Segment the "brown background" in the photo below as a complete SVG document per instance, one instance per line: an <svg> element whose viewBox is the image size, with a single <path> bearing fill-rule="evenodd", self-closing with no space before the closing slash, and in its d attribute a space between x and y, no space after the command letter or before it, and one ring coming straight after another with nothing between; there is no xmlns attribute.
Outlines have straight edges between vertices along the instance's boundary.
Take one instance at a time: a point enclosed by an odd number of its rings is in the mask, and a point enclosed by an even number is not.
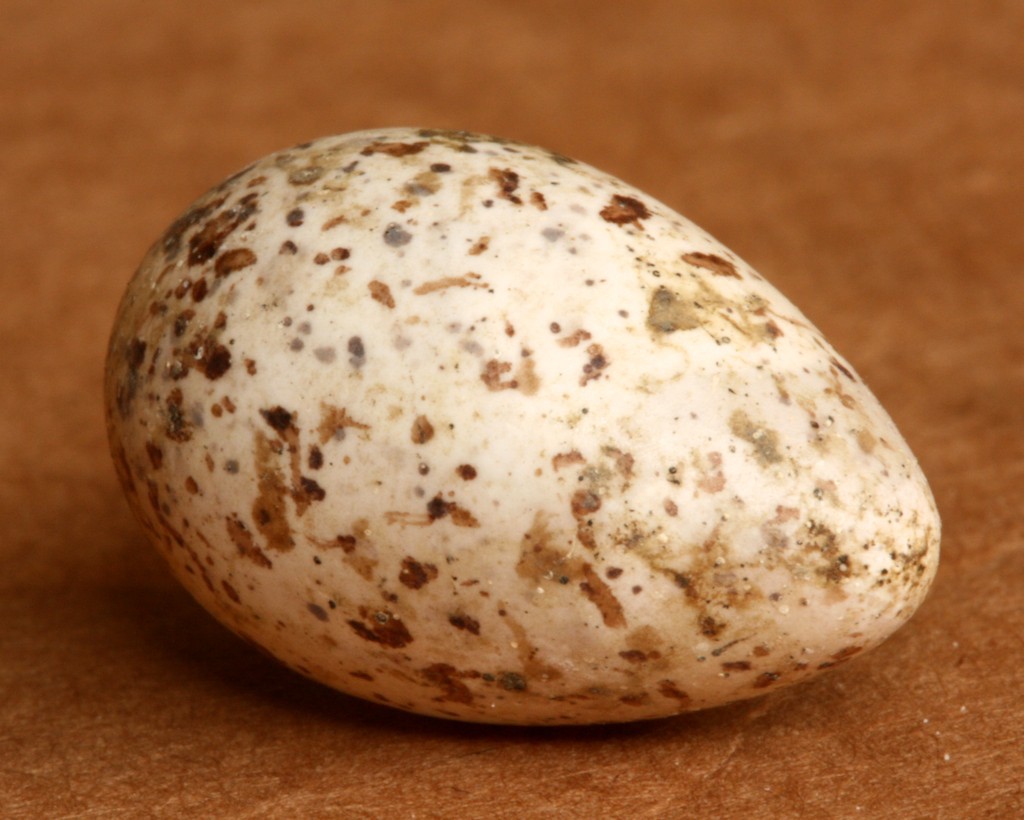
<svg viewBox="0 0 1024 820"><path fill-rule="evenodd" d="M0 815L6 817L100 816L601 817L1024 817L1024 274L1024 6L1015 2L420 2L3 2L0 8ZM914 620L882 648L811 684L715 711L640 725L551 730L509 729L442 723L353 701L281 669L213 623L171 580L120 496L104 443L99 384L106 338L119 294L149 242L202 190L260 155L309 138L384 124L468 128L538 143L616 173L694 219L761 270L813 319L863 374L903 430L931 480L944 520L943 564L931 596Z"/></svg>

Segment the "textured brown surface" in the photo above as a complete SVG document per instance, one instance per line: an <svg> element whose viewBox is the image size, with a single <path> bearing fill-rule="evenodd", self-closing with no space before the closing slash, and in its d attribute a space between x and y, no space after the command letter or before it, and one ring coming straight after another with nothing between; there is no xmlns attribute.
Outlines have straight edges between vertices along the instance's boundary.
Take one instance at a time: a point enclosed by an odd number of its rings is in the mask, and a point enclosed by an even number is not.
<svg viewBox="0 0 1024 820"><path fill-rule="evenodd" d="M1024 186L1024 12L1014 3L926 3L527 3L385 2L318 4L0 2L0 522L0 815L6 817L119 816L612 816L1007 817L1024 815L1024 357ZM747 259L802 308L857 367L906 434L932 483L944 521L943 564L932 594L914 621L882 648L815 682L744 704L643 725L543 731L446 724L356 702L285 672L215 624L171 581L120 497L103 438L99 381L106 337L121 289L150 241L204 188L262 154L311 137L376 125L464 127L542 144L620 175L689 216Z"/></svg>

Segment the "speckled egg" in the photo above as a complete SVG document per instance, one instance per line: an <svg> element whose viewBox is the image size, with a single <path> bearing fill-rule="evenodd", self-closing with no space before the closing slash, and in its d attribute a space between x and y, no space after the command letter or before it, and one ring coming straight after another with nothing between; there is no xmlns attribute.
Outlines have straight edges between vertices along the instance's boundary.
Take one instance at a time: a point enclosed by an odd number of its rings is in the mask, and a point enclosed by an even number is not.
<svg viewBox="0 0 1024 820"><path fill-rule="evenodd" d="M106 408L113 458L132 507L180 581L219 621L305 675L358 697L414 712L471 721L524 724L612 722L664 716L751 697L813 677L880 643L911 616L924 597L938 565L940 523L928 485L901 435L854 370L795 307L736 255L666 206L608 174L540 148L464 132L386 128L326 138L262 158L201 197L153 244L129 286L116 319L106 371Z"/></svg>

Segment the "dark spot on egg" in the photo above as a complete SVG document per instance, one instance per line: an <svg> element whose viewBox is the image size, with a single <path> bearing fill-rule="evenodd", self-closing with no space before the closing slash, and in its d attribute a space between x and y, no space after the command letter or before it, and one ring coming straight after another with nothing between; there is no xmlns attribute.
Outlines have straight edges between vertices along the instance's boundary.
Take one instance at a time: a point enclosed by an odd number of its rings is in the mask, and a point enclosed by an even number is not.
<svg viewBox="0 0 1024 820"><path fill-rule="evenodd" d="M490 176L497 183L499 190L499 196L517 205L523 204L521 198L515 193L519 186L520 179L518 174L510 169L503 169L491 168L489 171Z"/></svg>
<svg viewBox="0 0 1024 820"><path fill-rule="evenodd" d="M692 252L681 255L682 260L692 265L707 270L716 276L730 277L738 279L742 278L733 263L719 255L701 252Z"/></svg>
<svg viewBox="0 0 1024 820"><path fill-rule="evenodd" d="M391 223L385 229L383 235L385 243L392 247L401 247L408 244L412 239L412 234L405 230L402 226L397 223Z"/></svg>
<svg viewBox="0 0 1024 820"><path fill-rule="evenodd" d="M394 298L388 285L377 280L373 280L367 285L370 292L371 298L390 309L394 309L396 304Z"/></svg>
<svg viewBox="0 0 1024 820"><path fill-rule="evenodd" d="M313 165L291 171L288 177L288 182L293 185L298 186L303 186L311 184L319 180L326 171L323 167L316 165Z"/></svg>
<svg viewBox="0 0 1024 820"><path fill-rule="evenodd" d="M388 612L377 612L369 624L353 619L348 620L349 627L360 637L370 642L380 644L389 648L401 648L412 642L413 638L403 621L396 618Z"/></svg>
<svg viewBox="0 0 1024 820"><path fill-rule="evenodd" d="M437 567L431 563L418 561L409 556L403 559L398 579L400 583L411 589L418 590L437 577L438 573Z"/></svg>
<svg viewBox="0 0 1024 820"><path fill-rule="evenodd" d="M527 681L522 675L514 672L501 672L497 678L498 684L507 691L519 692L527 690Z"/></svg>
<svg viewBox="0 0 1024 820"><path fill-rule="evenodd" d="M764 672L759 674L752 685L755 689L767 688L777 681L782 676L777 672Z"/></svg>
<svg viewBox="0 0 1024 820"><path fill-rule="evenodd" d="M360 153L364 156L371 156L375 154L383 154L387 156L398 158L417 154L424 150L429 144L427 141L419 141L412 143L393 142L377 141L362 149Z"/></svg>
<svg viewBox="0 0 1024 820"><path fill-rule="evenodd" d="M287 431L292 425L293 414L279 405L269 409L260 409L260 414L273 429L279 432Z"/></svg>
<svg viewBox="0 0 1024 820"><path fill-rule="evenodd" d="M480 635L480 623L475 619L467 615L461 613L457 613L449 616L448 620L451 625L460 630L466 631L474 635Z"/></svg>
<svg viewBox="0 0 1024 820"><path fill-rule="evenodd" d="M254 252L247 248L237 248L225 252L218 256L215 265L215 274L219 279L237 271L253 265L258 261Z"/></svg>
<svg viewBox="0 0 1024 820"><path fill-rule="evenodd" d="M194 266L202 264L215 256L224 241L257 210L258 194L254 192L241 198L237 204L207 221L203 228L191 237L189 243L188 266Z"/></svg>
<svg viewBox="0 0 1024 820"><path fill-rule="evenodd" d="M643 202L633 197L616 194L611 197L611 202L600 211L601 218L611 223L622 226L633 224L640 228L640 220L649 218L651 214Z"/></svg>
<svg viewBox="0 0 1024 820"><path fill-rule="evenodd" d="M414 420L411 431L411 439L414 444L424 444L430 441L434 437L435 433L434 427L425 415L420 415Z"/></svg>

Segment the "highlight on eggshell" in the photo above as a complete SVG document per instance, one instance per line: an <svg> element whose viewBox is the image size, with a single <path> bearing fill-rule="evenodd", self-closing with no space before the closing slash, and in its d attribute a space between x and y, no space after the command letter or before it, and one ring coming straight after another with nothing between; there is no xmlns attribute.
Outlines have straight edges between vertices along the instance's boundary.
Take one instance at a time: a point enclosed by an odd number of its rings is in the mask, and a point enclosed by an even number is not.
<svg viewBox="0 0 1024 820"><path fill-rule="evenodd" d="M111 451L128 501L177 578L220 622L301 673L351 695L412 712L469 721L517 724L578 724L655 718L749 698L809 679L876 646L909 619L924 598L939 562L940 521L927 483L904 439L853 368L791 303L732 252L673 210L612 176L542 148L466 132L397 128L327 137L269 155L202 195L150 248L123 297L108 350L105 401Z"/></svg>

